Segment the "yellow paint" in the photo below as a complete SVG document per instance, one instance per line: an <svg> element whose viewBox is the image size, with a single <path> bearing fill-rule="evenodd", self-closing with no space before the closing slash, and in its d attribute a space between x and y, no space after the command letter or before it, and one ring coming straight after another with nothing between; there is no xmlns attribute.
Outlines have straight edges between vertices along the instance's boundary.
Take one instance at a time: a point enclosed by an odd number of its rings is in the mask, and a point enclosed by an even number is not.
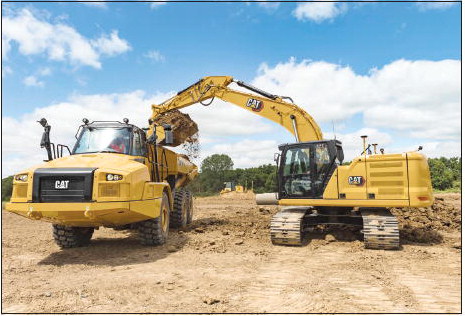
<svg viewBox="0 0 465 316"><path fill-rule="evenodd" d="M150 200L150 202L144 201L102 202L76 203L6 203L5 208L9 211L28 218L35 219L39 215L41 220L53 223L75 226L86 226L90 227L123 225L144 220L158 216L160 207L161 198Z"/></svg>
<svg viewBox="0 0 465 316"><path fill-rule="evenodd" d="M332 175L323 194L323 199L337 199L339 195L338 184L338 170L336 169L334 173Z"/></svg>
<svg viewBox="0 0 465 316"><path fill-rule="evenodd" d="M340 166L337 168L338 174L338 186L339 194L345 194L345 199L350 200L362 200L367 198L366 184L366 174L365 157L361 156L353 160L350 165L346 166ZM362 176L365 180L361 185L350 185L347 179L351 176Z"/></svg>
<svg viewBox="0 0 465 316"><path fill-rule="evenodd" d="M281 199L277 204L284 206L329 206L352 207L405 207L409 206L409 200L371 200L367 199L363 200L329 199Z"/></svg>

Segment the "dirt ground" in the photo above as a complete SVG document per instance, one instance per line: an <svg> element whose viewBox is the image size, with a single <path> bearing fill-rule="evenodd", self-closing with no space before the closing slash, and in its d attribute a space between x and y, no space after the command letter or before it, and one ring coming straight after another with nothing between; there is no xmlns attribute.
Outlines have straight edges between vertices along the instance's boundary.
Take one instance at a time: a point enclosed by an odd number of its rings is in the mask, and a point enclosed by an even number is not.
<svg viewBox="0 0 465 316"><path fill-rule="evenodd" d="M461 212L460 194L442 194L436 202L437 209L407 210L401 217L403 241L402 249L398 251L365 250L358 234L339 234L335 231L323 230L312 234L308 244L302 247L272 246L269 240L268 225L275 208L259 208L250 197L217 197L199 198L195 200L195 213L193 225L184 231L171 231L167 245L152 248L140 246L132 233L104 228L96 231L90 247L61 250L53 243L50 224L28 220L3 211L2 218L2 312L154 312L303 312L316 313L399 312L420 313L424 312L461 313L461 227L456 225ZM442 212L456 212L448 226L435 216Z"/></svg>

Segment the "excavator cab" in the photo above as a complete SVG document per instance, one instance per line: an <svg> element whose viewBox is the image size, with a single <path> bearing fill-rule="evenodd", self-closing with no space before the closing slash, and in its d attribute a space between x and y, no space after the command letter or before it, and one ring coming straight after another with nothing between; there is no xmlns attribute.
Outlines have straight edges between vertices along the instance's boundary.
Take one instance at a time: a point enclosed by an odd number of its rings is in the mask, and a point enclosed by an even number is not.
<svg viewBox="0 0 465 316"><path fill-rule="evenodd" d="M281 157L278 171L279 199L299 198L300 199L305 198L314 199L323 197L323 193L330 178L338 164L342 163L343 157L343 152L341 142L337 140L326 140L280 145Z"/></svg>

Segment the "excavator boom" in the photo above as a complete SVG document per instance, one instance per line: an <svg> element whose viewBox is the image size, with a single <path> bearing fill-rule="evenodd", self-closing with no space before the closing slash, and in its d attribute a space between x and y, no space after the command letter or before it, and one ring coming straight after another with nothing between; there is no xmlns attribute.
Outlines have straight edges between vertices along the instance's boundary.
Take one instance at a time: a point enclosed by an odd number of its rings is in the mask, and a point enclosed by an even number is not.
<svg viewBox="0 0 465 316"><path fill-rule="evenodd" d="M173 110L178 110L191 105L198 103L209 106L215 97L238 106L246 110L271 120L285 128L295 136L297 142L314 141L323 139L322 133L318 125L308 113L296 105L282 100L288 98L270 94L240 81L235 81L231 76L210 76L202 79L178 93L173 97L158 105L152 105L152 121L163 114ZM234 82L239 86L245 88L258 94L253 94L240 91L229 88L229 85Z"/></svg>

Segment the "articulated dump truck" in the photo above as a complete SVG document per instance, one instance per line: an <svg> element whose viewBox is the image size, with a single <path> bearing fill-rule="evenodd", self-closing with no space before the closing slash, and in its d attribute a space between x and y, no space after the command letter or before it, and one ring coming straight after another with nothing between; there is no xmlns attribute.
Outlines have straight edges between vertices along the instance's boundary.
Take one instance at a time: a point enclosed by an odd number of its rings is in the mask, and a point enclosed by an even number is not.
<svg viewBox="0 0 465 316"><path fill-rule="evenodd" d="M72 149L64 145L55 145L49 141L50 127L44 118L40 122L45 129L40 147L46 147L48 159L43 163L14 175L12 198L6 205L6 210L31 219L52 222L54 240L62 249L83 246L89 243L95 229L102 226L118 229L133 229L137 231L143 245L159 245L166 242L169 228L184 227L192 221L193 209L193 195L184 187L197 176L197 167L184 155L177 154L164 146L174 145L173 133L171 125L157 125L154 121L150 121L151 127L143 130L132 124L126 119L122 122L91 122L85 118L76 135L77 141ZM69 151L69 155L64 156L63 151Z"/></svg>

